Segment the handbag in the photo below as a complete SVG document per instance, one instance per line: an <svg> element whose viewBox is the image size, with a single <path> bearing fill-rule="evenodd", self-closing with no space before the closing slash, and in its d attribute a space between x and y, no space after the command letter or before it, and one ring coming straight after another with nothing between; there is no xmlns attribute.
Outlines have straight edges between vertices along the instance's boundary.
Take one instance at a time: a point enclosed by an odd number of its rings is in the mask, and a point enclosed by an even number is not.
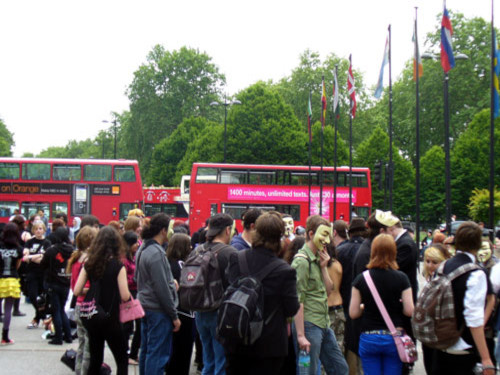
<svg viewBox="0 0 500 375"><path fill-rule="evenodd" d="M75 371L75 367L76 361L77 352L76 351L72 349L67 349L63 355L60 360L73 371Z"/></svg>
<svg viewBox="0 0 500 375"><path fill-rule="evenodd" d="M131 299L129 301L120 303L120 322L124 323L130 321L138 319L144 317L145 313L138 299L134 299L131 295Z"/></svg>
<svg viewBox="0 0 500 375"><path fill-rule="evenodd" d="M395 342L400 359L404 363L414 363L418 357L417 349L412 339L405 333L398 332L395 327L388 313L368 270L363 272L364 278L370 290L380 312Z"/></svg>

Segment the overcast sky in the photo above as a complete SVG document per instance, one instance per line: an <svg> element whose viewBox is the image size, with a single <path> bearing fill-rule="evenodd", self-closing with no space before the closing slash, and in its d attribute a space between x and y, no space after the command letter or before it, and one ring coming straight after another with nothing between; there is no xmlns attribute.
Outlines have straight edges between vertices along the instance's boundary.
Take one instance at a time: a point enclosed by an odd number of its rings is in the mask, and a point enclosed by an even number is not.
<svg viewBox="0 0 500 375"><path fill-rule="evenodd" d="M392 24L392 54L393 80L397 77L413 53L412 36L415 6L418 6L418 25L421 51L425 33L435 29L439 22L436 17L444 5L441 0L255 0L251 1L231 0L168 0L116 1L28 0L0 2L0 117L15 136L14 156L20 156L26 152L38 153L49 146L63 146L71 139L81 140L95 137L99 131L108 127L102 120L111 120L111 112L127 111L129 104L125 92L133 77L133 73L146 59L147 54L157 43L172 51L186 45L206 53L226 76L228 94L233 94L260 80L277 80L290 74L299 62L299 55L308 48L319 52L322 59L331 52L346 59L352 52L353 69L363 72L367 86L375 85L378 78L388 25ZM447 8L471 18L477 16L491 20L491 0L447 0ZM494 15L500 26L500 12L497 8Z"/></svg>

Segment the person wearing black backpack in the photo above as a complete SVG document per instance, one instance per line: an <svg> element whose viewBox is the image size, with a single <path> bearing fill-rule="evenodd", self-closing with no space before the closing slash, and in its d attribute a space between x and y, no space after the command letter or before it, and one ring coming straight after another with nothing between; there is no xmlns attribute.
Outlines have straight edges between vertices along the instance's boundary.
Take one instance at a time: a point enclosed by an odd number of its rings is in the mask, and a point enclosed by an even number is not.
<svg viewBox="0 0 500 375"><path fill-rule="evenodd" d="M263 288L263 296L262 331L253 344L244 344L238 340L222 339L226 355L226 374L231 375L256 374L261 375L270 374L279 374L288 351L287 318L293 317L300 307L296 289L296 271L283 260L277 257L280 250L280 240L284 233L285 226L280 214L276 212L269 212L260 216L255 223L255 231L252 242L252 248L229 256L228 279L232 286L246 276L253 276L259 280ZM221 316L222 306L219 310L219 319ZM244 271L245 265L248 272Z"/></svg>

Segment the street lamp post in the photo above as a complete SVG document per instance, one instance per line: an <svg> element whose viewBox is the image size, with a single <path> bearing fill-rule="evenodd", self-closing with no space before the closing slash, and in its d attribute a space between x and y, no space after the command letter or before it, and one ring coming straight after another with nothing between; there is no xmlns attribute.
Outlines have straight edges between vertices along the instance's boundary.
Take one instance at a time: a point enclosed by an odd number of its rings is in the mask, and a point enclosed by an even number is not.
<svg viewBox="0 0 500 375"><path fill-rule="evenodd" d="M115 119L112 121L104 120L101 122L106 123L111 123L113 124L114 140L114 159L116 159L117 155L117 120ZM104 155L104 150L103 153Z"/></svg>
<svg viewBox="0 0 500 375"><path fill-rule="evenodd" d="M445 71L444 76L444 103L443 107L444 115L444 134L445 168L445 195L446 217L446 230L449 236L451 233L451 183L450 151L449 132L450 125L449 122L449 75ZM429 53L425 53L420 56L424 59L440 59L439 55ZM455 56L455 60L464 60L469 59L467 55L459 53Z"/></svg>
<svg viewBox="0 0 500 375"><path fill-rule="evenodd" d="M238 105L242 103L238 100L228 101L226 96L224 96L224 103L220 103L216 101L211 102L209 106L216 106L223 105L224 107L224 157L223 162L226 163L226 153L227 133L227 110L228 106L233 105Z"/></svg>

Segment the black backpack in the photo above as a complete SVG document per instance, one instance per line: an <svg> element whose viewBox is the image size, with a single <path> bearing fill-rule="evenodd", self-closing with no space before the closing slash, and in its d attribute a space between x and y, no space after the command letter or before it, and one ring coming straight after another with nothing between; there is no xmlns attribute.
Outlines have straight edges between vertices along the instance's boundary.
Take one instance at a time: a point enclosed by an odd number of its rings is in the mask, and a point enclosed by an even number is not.
<svg viewBox="0 0 500 375"><path fill-rule="evenodd" d="M240 278L228 287L224 294L221 305L218 311L217 333L217 337L223 339L229 344L236 345L240 344L245 345L252 345L261 335L264 325L269 323L276 312L275 309L264 322L264 292L262 284L263 279L282 264L279 260L273 261L256 273L252 274L249 270L246 255L247 251L241 251L237 253L240 272Z"/></svg>

